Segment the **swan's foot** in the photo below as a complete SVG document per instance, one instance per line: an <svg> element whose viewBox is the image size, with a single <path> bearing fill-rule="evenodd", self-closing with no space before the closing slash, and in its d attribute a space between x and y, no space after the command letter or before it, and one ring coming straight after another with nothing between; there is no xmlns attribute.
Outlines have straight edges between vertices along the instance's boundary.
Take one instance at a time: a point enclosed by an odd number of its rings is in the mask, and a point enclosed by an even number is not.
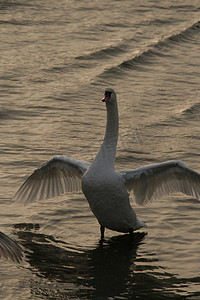
<svg viewBox="0 0 200 300"><path fill-rule="evenodd" d="M129 232L131 238L134 237L134 233L132 227L131 229L130 227Z"/></svg>
<svg viewBox="0 0 200 300"><path fill-rule="evenodd" d="M101 239L102 242L104 240L104 236L105 228L104 226L100 225Z"/></svg>

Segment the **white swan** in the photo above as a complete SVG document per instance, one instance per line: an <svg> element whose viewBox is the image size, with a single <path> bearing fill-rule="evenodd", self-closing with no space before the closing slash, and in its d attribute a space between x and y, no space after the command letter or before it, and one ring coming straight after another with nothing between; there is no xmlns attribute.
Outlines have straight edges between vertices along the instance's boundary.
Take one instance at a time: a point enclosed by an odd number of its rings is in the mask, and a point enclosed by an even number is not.
<svg viewBox="0 0 200 300"><path fill-rule="evenodd" d="M113 89L109 88L105 90L105 96L103 100L106 104L107 110L107 122L105 136L103 142L99 151L92 163L77 160L63 156L55 156L44 165L33 173L25 182L16 193L16 199L28 203L36 200L40 200L54 197L69 192L78 191L82 190L88 200L90 207L100 224L101 232L101 237L103 240L105 227L120 232L128 232L132 234L133 231L142 227L146 226L144 222L139 220L130 204L129 196L128 192L133 191L134 197L137 204L142 205L150 201L175 192L180 192L198 199L200 198L200 174L187 167L180 161L170 161L146 166L133 170L115 171L115 160L118 135L118 112L116 94Z"/></svg>
<svg viewBox="0 0 200 300"><path fill-rule="evenodd" d="M0 232L0 257L8 258L14 261L19 263L22 259L22 250L18 244L6 235L4 233Z"/></svg>

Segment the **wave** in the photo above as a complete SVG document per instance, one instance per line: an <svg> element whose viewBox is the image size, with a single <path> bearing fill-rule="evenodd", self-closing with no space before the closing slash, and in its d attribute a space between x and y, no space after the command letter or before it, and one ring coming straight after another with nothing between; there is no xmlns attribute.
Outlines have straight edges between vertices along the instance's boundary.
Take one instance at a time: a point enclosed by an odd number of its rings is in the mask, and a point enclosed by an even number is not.
<svg viewBox="0 0 200 300"><path fill-rule="evenodd" d="M178 43L190 41L194 40L194 35L198 34L200 29L200 21L197 22L186 28L180 32L176 33L177 34L172 34L171 36L166 38L166 42L171 43ZM165 43L165 39L161 44L162 46L162 43Z"/></svg>
<svg viewBox="0 0 200 300"><path fill-rule="evenodd" d="M186 108L181 111L181 114L184 115L189 115L194 114L199 116L200 110L200 103L198 102L193 104L192 104Z"/></svg>
<svg viewBox="0 0 200 300"><path fill-rule="evenodd" d="M112 45L96 51L92 52L91 53L79 56L78 55L75 59L87 60L94 59L105 59L107 55L108 56L111 56L119 54L124 53L127 51L127 44L121 44L117 45Z"/></svg>
<svg viewBox="0 0 200 300"><path fill-rule="evenodd" d="M196 41L196 37L199 33L200 29L200 21L199 21L176 33L166 37L151 44L146 46L141 50L134 54L134 56L119 63L115 66L106 69L98 76L104 76L112 74L124 70L128 68L134 69L135 68L144 68L147 64L151 64L157 56L169 57L171 55L166 50L171 48L172 46L176 44L178 45L182 43ZM102 55L106 53L106 49L103 50ZM108 51L109 53L109 48Z"/></svg>

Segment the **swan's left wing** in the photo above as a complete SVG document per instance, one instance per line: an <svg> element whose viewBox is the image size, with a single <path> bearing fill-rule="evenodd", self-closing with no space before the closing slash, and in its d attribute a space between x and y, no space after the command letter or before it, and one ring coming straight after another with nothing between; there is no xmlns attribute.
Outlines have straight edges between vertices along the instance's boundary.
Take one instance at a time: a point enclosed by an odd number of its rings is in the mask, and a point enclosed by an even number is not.
<svg viewBox="0 0 200 300"><path fill-rule="evenodd" d="M68 192L81 191L81 180L82 176L87 170L90 166L92 164L84 161L77 160L63 156L55 156L40 168L35 170L33 174L27 179L19 189L15 195L15 199L23 202L26 204L32 202L36 200L48 199Z"/></svg>
<svg viewBox="0 0 200 300"><path fill-rule="evenodd" d="M19 263L22 259L23 253L22 255L22 250L18 244L6 235L4 233L0 232L0 257L8 258L14 261Z"/></svg>
<svg viewBox="0 0 200 300"><path fill-rule="evenodd" d="M166 195L173 193L180 192L189 196L195 197L196 199L200 199L200 174L196 172L189 168L180 161L170 161L142 167L134 170L126 171L119 171L122 175L124 179L125 184L128 191L132 190L135 197L135 200L138 205L144 205L150 201L158 199Z"/></svg>

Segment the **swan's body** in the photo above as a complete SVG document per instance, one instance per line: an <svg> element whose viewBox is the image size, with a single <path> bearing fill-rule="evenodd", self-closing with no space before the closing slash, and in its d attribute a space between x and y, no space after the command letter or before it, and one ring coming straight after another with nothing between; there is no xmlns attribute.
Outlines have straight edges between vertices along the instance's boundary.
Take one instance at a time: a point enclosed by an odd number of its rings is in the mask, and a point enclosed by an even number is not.
<svg viewBox="0 0 200 300"><path fill-rule="evenodd" d="M142 205L150 201L171 193L180 192L200 199L200 174L187 167L180 161L171 161L142 167L138 169L132 170L115 171L115 160L118 135L118 113L116 95L114 89L106 89L104 101L106 102L107 112L107 121L105 137L97 155L92 163L84 162L61 156L56 156L50 160L43 166L35 171L25 182L17 192L16 197L18 200L22 200L26 203L39 199L48 199L66 192L79 191L82 185L82 190L88 201L91 209L101 225L101 237L103 238L105 227L120 232L131 232L146 225L143 221L139 221L130 203L128 192L133 191L136 203Z"/></svg>
<svg viewBox="0 0 200 300"><path fill-rule="evenodd" d="M105 162L102 161L102 166L95 165L95 167L91 167L84 175L82 181L82 189L90 205L92 211L102 226L116 231L123 232L127 232L131 230L135 230L143 226L140 226L135 213L130 204L129 197L128 193L125 187L122 176L111 168L108 169ZM101 178L94 175L97 174L96 170L101 170Z"/></svg>
<svg viewBox="0 0 200 300"><path fill-rule="evenodd" d="M22 259L22 251L19 245L14 241L6 235L4 233L0 232L0 257L8 258L16 262L20 262Z"/></svg>

